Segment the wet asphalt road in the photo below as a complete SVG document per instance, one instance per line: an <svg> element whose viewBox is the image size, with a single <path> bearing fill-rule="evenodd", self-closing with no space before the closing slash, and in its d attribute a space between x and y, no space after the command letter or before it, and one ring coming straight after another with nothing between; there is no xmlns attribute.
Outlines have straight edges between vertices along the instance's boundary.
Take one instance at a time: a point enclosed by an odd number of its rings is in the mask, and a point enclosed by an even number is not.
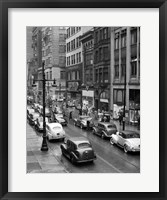
<svg viewBox="0 0 167 200"><path fill-rule="evenodd" d="M83 136L89 139L89 140L92 144L97 156L97 159L93 162L95 163L84 163L76 165L73 165L66 157L62 156L60 146L62 142L58 141L47 142L49 147L58 158L64 165L66 168L68 172L73 173L140 173L140 154L138 153L127 153L129 154L124 153L123 149L115 145L111 145L107 139L102 139L98 136L97 135L93 135L91 131L88 132L87 130L81 129L79 127L75 127L72 123L65 127L64 128L67 137Z"/></svg>

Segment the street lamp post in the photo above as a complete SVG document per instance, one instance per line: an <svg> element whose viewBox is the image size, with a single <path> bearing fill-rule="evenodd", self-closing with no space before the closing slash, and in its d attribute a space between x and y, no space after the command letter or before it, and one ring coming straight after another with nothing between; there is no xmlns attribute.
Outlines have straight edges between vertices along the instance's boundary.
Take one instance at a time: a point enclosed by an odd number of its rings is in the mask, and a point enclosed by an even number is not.
<svg viewBox="0 0 167 200"><path fill-rule="evenodd" d="M45 109L46 105L45 100L45 93L46 81L54 81L53 88L55 84L56 79L55 81L55 79L53 80L46 80L45 77L44 63L45 64L43 61L42 68L42 72L43 78L40 80L34 80L34 84L32 85L35 85L35 81L42 81L43 85L43 140L42 142L41 151L48 151L48 147L46 139L47 139L46 132L46 128L45 113Z"/></svg>
<svg viewBox="0 0 167 200"><path fill-rule="evenodd" d="M123 130L125 130L125 119L126 105L126 65L123 67L125 68L124 71L125 75L124 73L124 102L123 115Z"/></svg>

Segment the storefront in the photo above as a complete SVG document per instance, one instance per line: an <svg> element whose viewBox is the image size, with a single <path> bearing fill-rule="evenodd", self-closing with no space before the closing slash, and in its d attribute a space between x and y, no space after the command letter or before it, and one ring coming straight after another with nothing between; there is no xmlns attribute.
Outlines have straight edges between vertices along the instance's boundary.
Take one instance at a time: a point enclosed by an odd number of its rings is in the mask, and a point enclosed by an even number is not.
<svg viewBox="0 0 167 200"><path fill-rule="evenodd" d="M82 99L83 107L88 107L89 108L94 107L94 92L95 91L91 90L86 91L88 90L82 90Z"/></svg>

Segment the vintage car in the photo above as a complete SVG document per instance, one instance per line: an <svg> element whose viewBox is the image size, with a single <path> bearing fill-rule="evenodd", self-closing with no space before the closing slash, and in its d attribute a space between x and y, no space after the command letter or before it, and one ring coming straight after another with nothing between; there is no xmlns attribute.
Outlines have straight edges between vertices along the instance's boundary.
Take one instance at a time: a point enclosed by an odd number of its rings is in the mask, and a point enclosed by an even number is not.
<svg viewBox="0 0 167 200"><path fill-rule="evenodd" d="M34 126L37 118L41 116L39 115L41 114L34 112L30 114L29 115L28 121L30 125Z"/></svg>
<svg viewBox="0 0 167 200"><path fill-rule="evenodd" d="M67 139L64 144L61 144L60 149L61 147L62 155L63 155L70 159L73 164L76 163L88 162L93 161L96 159L96 155L93 149L91 144L86 138L82 137L72 137L74 138Z"/></svg>
<svg viewBox="0 0 167 200"><path fill-rule="evenodd" d="M35 122L35 128L38 132L43 131L43 117L41 116L37 118ZM45 117L45 120L46 124L50 122L49 121L47 117Z"/></svg>
<svg viewBox="0 0 167 200"><path fill-rule="evenodd" d="M98 135L102 137L100 138L106 138L104 137L109 138L113 135L111 134L116 134L117 130L117 128L115 124L113 123L115 122L98 122L97 125L96 124L93 128L93 134L97 134Z"/></svg>
<svg viewBox="0 0 167 200"><path fill-rule="evenodd" d="M67 120L64 118L63 114L55 114L55 122L59 123L63 126L67 126Z"/></svg>
<svg viewBox="0 0 167 200"><path fill-rule="evenodd" d="M93 122L91 117L89 116L84 116L82 115L77 118L74 118L74 126L79 126L82 130L82 128L86 128L88 124L88 120L89 122L89 126L92 127L93 126Z"/></svg>
<svg viewBox="0 0 167 200"><path fill-rule="evenodd" d="M59 123L49 123L47 124L46 125L46 133L48 141L55 139L60 139L64 140L65 136L65 132L61 124Z"/></svg>
<svg viewBox="0 0 167 200"><path fill-rule="evenodd" d="M140 150L140 134L134 131L128 130L124 131L120 131L116 133L117 134L111 136L110 143L113 144L111 145L116 144L121 147L124 148L124 152L126 153L131 151L132 152L139 152Z"/></svg>
<svg viewBox="0 0 167 200"><path fill-rule="evenodd" d="M47 107L45 107L45 116L50 118L51 117L51 113L49 108ZM40 111L40 114L43 115L43 106Z"/></svg>

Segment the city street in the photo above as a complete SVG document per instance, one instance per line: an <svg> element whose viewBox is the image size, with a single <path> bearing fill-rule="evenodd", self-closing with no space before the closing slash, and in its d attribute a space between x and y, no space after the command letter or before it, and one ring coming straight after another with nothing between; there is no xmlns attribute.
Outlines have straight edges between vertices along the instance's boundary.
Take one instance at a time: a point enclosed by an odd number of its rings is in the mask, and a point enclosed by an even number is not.
<svg viewBox="0 0 167 200"><path fill-rule="evenodd" d="M62 156L60 148L60 146L62 142L53 141L48 143L49 150L51 150L53 155L57 158L57 159L65 168L67 172L72 173L140 173L140 154L138 153L130 153L126 154L123 150L117 146L113 145L111 145L107 139L102 139L96 135L93 135L91 131L89 131L75 127L71 121L66 128L65 126L64 129L66 133L66 137L72 137L83 136L89 139L89 140L92 144L97 156L97 159L93 162L95 163L84 163L76 165L73 165L66 157ZM43 134L37 132L33 129L30 130L32 131L40 137ZM27 127L31 126L28 123ZM30 131L29 127L28 130Z"/></svg>

